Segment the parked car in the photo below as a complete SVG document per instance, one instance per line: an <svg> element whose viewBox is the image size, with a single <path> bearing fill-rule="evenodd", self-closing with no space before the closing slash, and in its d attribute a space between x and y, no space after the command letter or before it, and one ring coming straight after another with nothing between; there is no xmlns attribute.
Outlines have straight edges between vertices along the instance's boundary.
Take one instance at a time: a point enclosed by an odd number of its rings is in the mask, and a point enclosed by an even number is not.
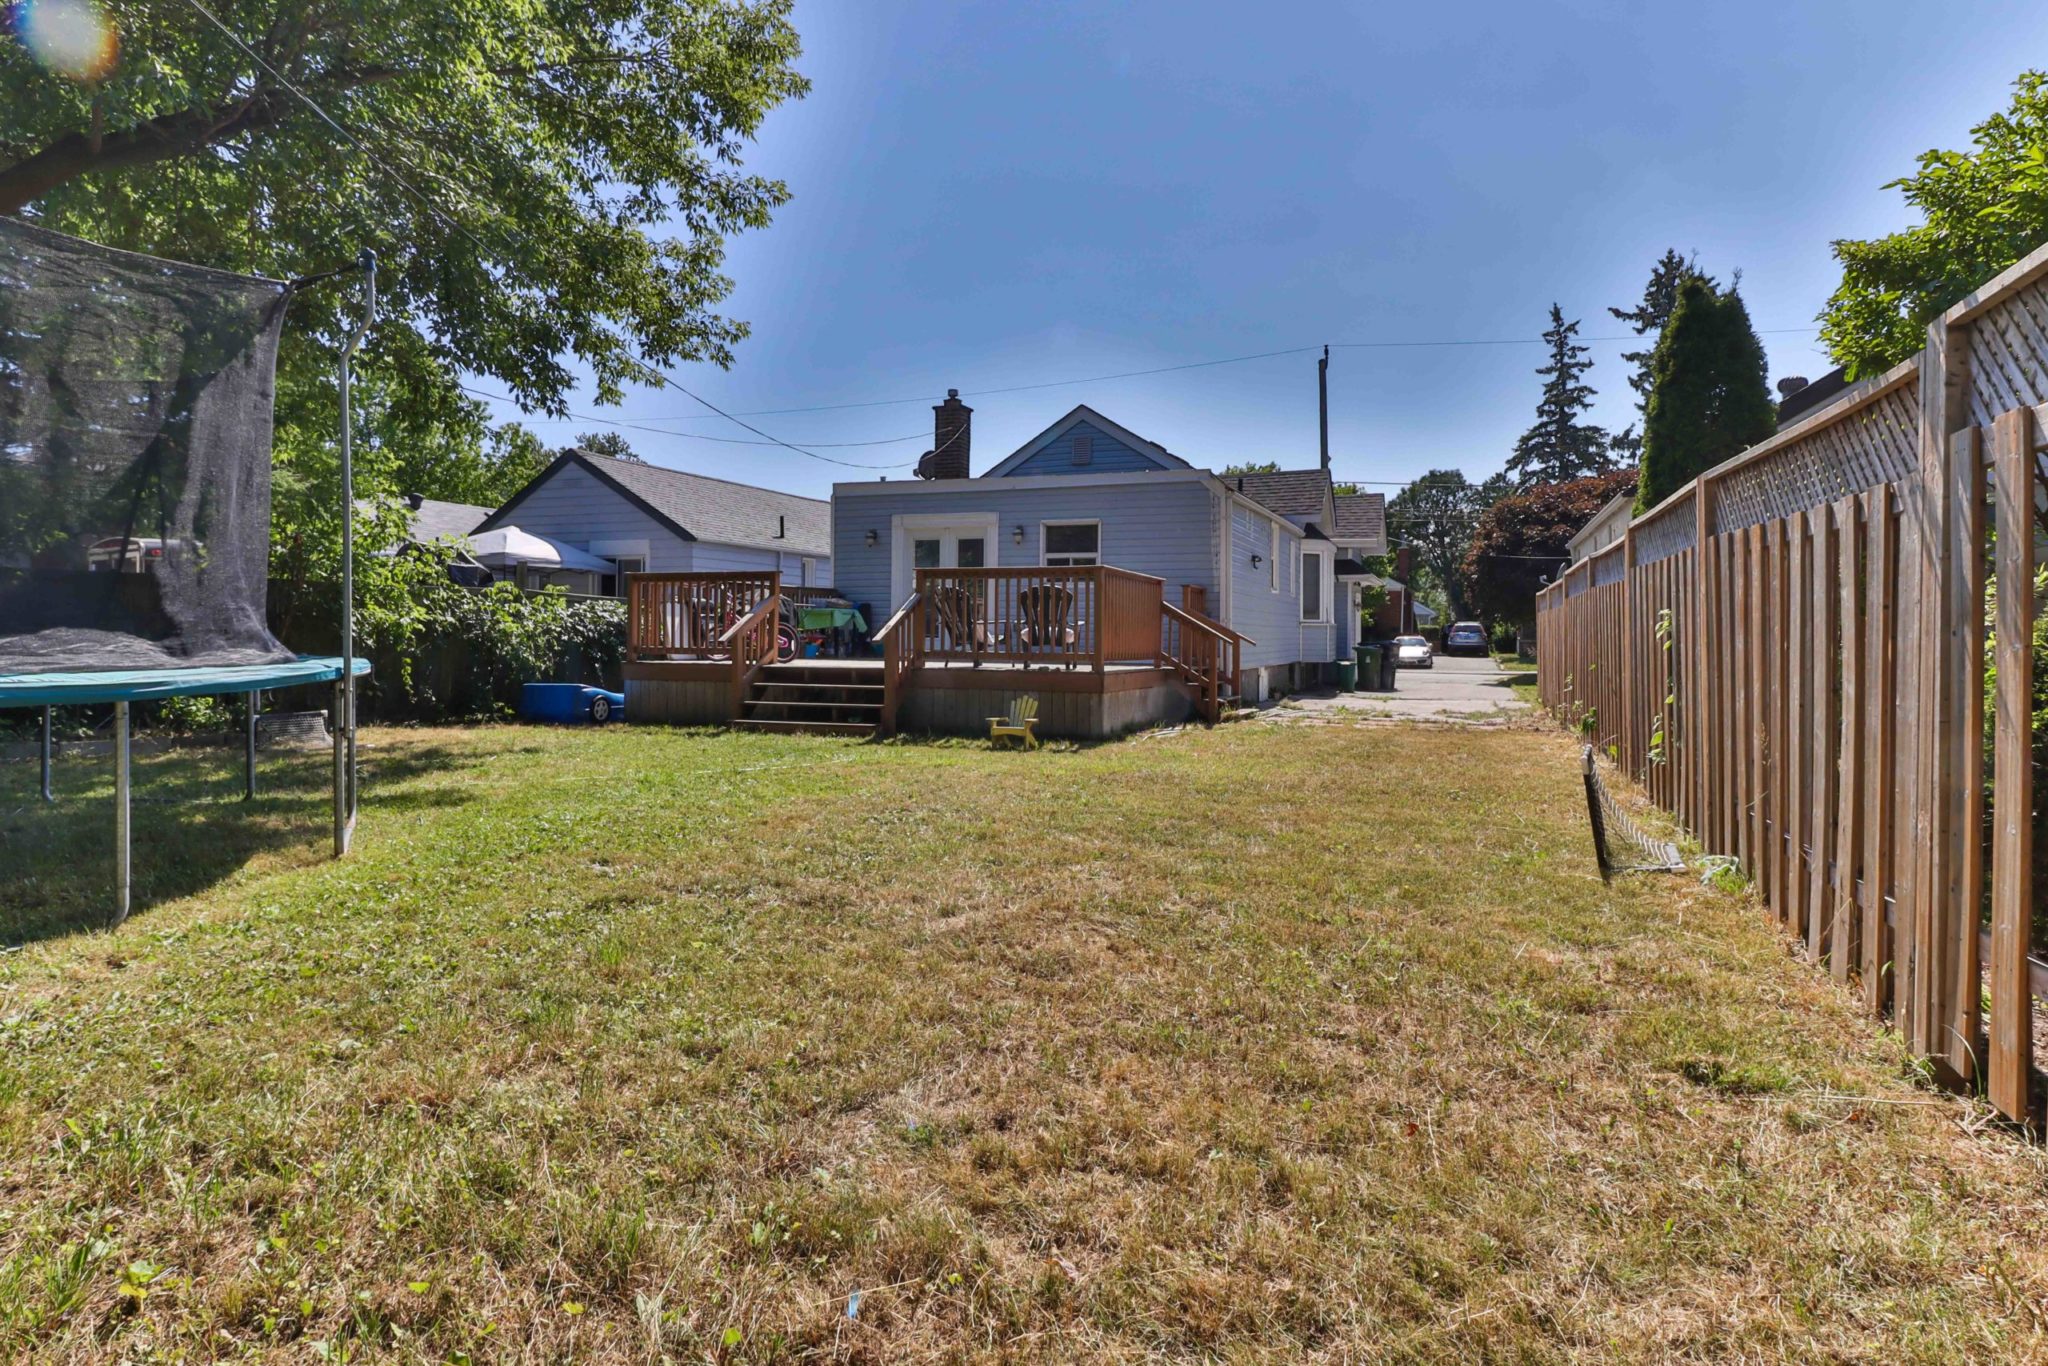
<svg viewBox="0 0 2048 1366"><path fill-rule="evenodd" d="M1428 640L1418 635L1398 636L1394 642L1397 668L1433 668L1433 652Z"/></svg>
<svg viewBox="0 0 2048 1366"><path fill-rule="evenodd" d="M1484 655L1488 653L1488 642L1486 633L1482 625L1475 621L1463 621L1453 624L1445 639L1445 653L1450 654L1467 654Z"/></svg>

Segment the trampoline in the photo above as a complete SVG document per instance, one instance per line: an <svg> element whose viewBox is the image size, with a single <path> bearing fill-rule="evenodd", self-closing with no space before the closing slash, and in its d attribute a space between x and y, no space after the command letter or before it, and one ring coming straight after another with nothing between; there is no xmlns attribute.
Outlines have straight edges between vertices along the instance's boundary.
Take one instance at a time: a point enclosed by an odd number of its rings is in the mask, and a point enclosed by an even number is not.
<svg viewBox="0 0 2048 1366"><path fill-rule="evenodd" d="M54 707L112 704L116 774L113 924L126 919L131 901L131 707L138 702L185 696L240 695L245 701L245 797L255 795L256 724L261 692L309 686L332 686L334 855L349 851L357 812L355 681L369 663L353 656L353 527L350 362L376 315L375 258L368 253L341 273L360 272L363 310L338 349L341 552L337 656L297 656L274 638L266 622L275 356L286 306L294 290L313 281L280 282L200 268L110 249L0 216L0 709L41 707L41 796L50 801Z"/></svg>

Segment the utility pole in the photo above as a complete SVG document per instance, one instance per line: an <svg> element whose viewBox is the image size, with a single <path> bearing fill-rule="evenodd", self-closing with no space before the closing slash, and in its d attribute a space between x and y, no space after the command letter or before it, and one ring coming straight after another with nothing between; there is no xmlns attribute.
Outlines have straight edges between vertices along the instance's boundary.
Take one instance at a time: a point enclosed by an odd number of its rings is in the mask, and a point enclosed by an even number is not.
<svg viewBox="0 0 2048 1366"><path fill-rule="evenodd" d="M1318 366L1320 438L1320 457L1322 469L1327 472L1330 468L1327 377L1329 365L1329 346L1325 345Z"/></svg>

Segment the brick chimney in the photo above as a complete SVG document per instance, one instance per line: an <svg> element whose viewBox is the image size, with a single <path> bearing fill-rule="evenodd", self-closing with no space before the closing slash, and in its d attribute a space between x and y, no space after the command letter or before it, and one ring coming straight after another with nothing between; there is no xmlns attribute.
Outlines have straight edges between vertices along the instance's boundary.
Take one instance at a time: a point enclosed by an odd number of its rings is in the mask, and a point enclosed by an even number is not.
<svg viewBox="0 0 2048 1366"><path fill-rule="evenodd" d="M957 389L949 389L945 402L934 406L934 448L919 461L917 471L919 477L930 479L965 479L971 476L971 408L960 401Z"/></svg>

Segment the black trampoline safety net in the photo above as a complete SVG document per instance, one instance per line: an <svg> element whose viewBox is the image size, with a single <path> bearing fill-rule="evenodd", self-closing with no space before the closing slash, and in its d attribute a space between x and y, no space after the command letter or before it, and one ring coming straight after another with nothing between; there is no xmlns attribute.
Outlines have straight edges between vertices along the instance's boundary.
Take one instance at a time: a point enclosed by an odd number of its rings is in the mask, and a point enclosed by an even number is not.
<svg viewBox="0 0 2048 1366"><path fill-rule="evenodd" d="M275 358L289 289L285 284L120 252L0 216L0 674L261 665L293 658L266 626Z"/></svg>

